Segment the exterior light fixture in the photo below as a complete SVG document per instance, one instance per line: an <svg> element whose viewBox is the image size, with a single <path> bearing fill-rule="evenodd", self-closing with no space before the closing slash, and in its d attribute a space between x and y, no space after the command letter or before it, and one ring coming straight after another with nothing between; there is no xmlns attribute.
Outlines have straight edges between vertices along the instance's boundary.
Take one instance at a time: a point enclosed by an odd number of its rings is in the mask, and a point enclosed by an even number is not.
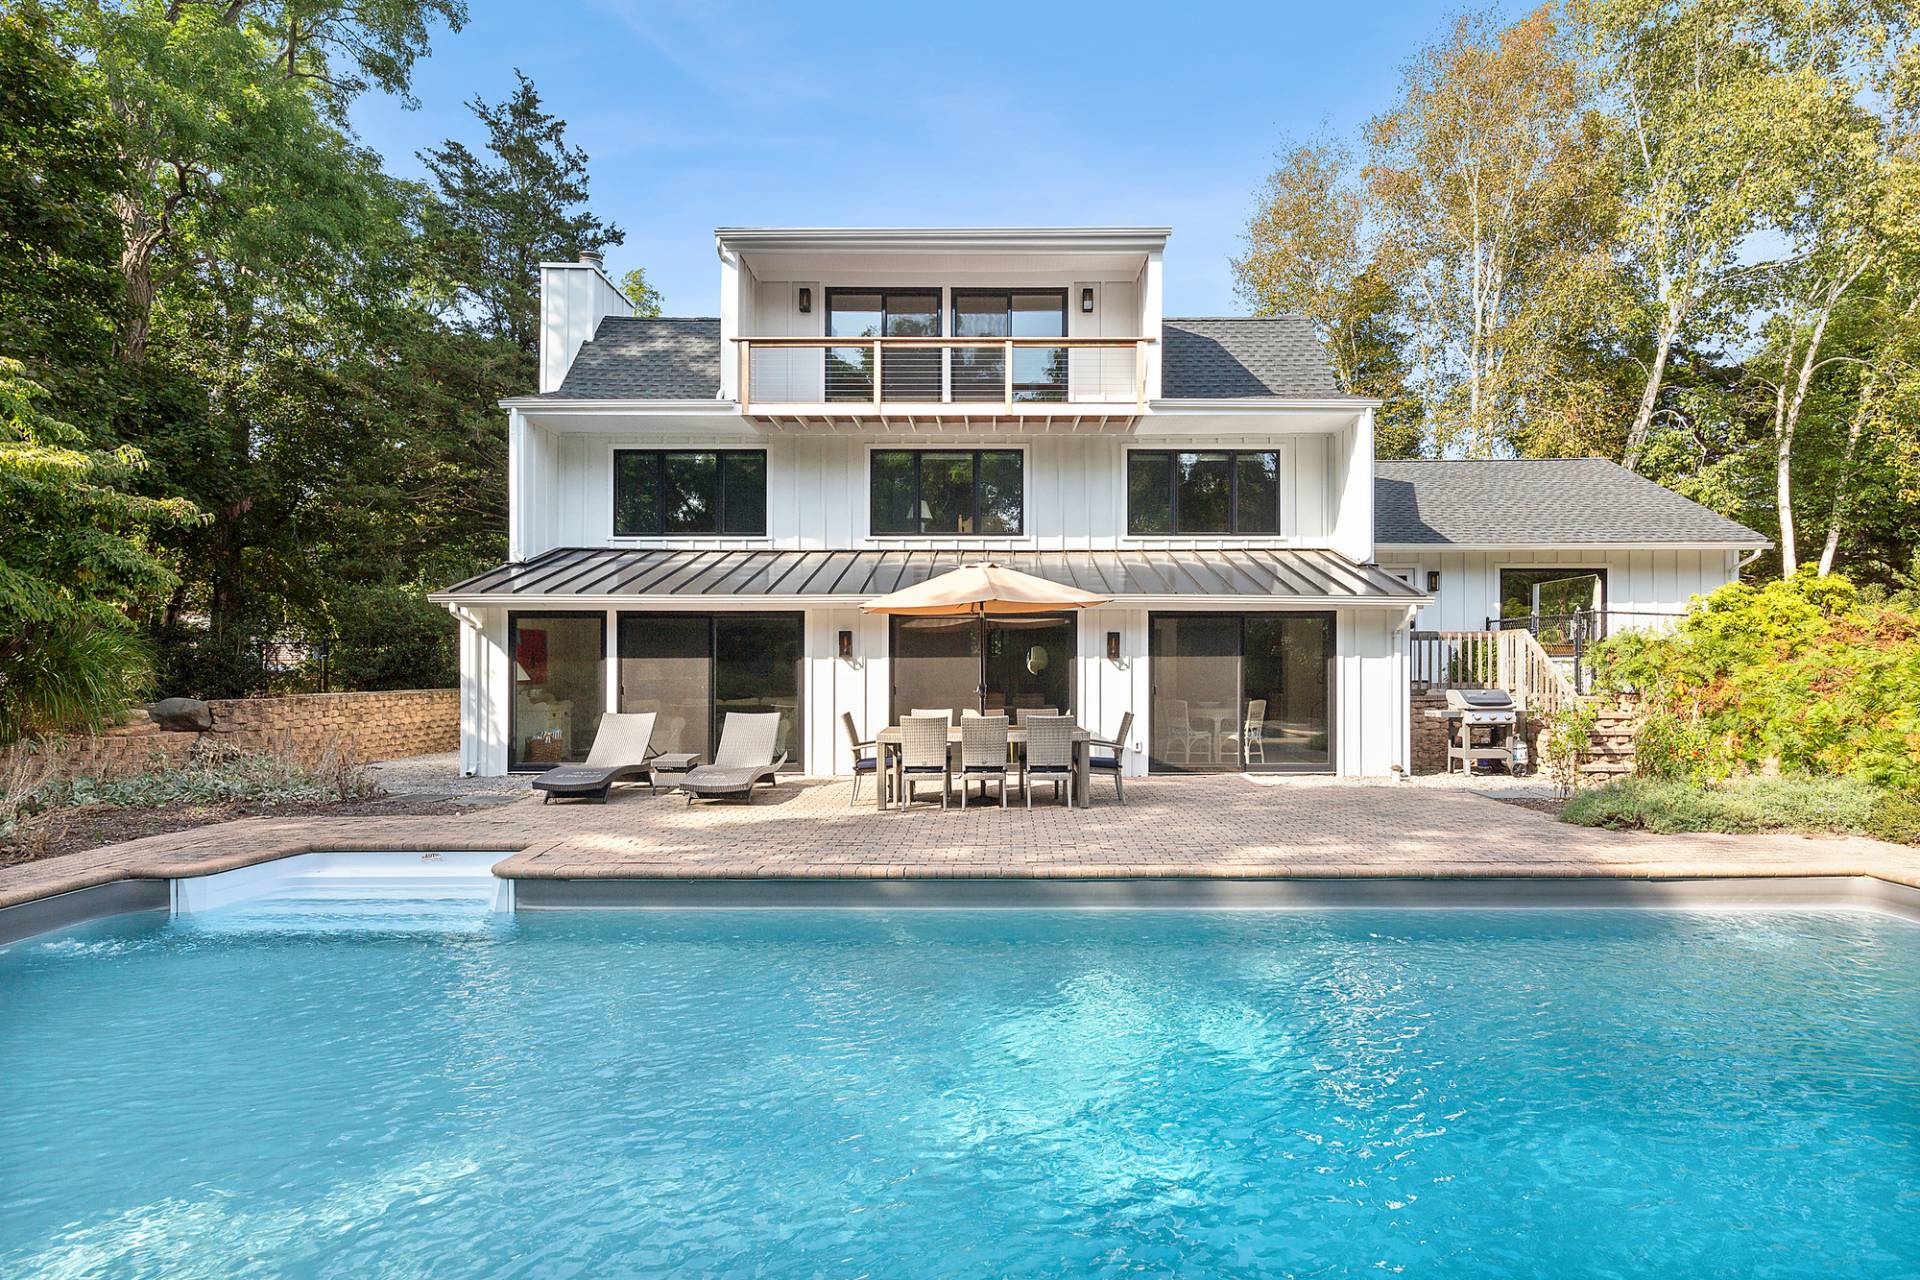
<svg viewBox="0 0 1920 1280"><path fill-rule="evenodd" d="M797 298L797 309L800 314L810 314L812 309L812 289L804 286L798 289Z"/></svg>
<svg viewBox="0 0 1920 1280"><path fill-rule="evenodd" d="M1120 660L1121 652L1121 633L1117 631L1107 631L1106 636L1106 648L1108 660L1116 663Z"/></svg>
<svg viewBox="0 0 1920 1280"><path fill-rule="evenodd" d="M1437 592L1440 588L1440 573L1437 571L1428 571L1426 577L1426 588L1429 593Z"/></svg>
<svg viewBox="0 0 1920 1280"><path fill-rule="evenodd" d="M1080 310L1085 314L1091 314L1094 310L1094 289L1090 286L1081 288Z"/></svg>
<svg viewBox="0 0 1920 1280"><path fill-rule="evenodd" d="M844 660L850 660L853 656L853 632L849 630L839 630L838 635L838 656Z"/></svg>

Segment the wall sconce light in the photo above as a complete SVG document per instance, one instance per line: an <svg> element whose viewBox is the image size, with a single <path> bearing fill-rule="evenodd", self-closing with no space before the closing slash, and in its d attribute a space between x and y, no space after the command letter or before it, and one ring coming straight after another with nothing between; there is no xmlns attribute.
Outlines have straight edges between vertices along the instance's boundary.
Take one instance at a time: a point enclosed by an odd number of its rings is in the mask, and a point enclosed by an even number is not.
<svg viewBox="0 0 1920 1280"><path fill-rule="evenodd" d="M1437 592L1440 588L1440 573L1437 571L1428 571L1426 575L1426 588L1429 593Z"/></svg>
<svg viewBox="0 0 1920 1280"><path fill-rule="evenodd" d="M804 286L798 289L797 298L797 309L800 314L810 314L812 309L812 289Z"/></svg>
<svg viewBox="0 0 1920 1280"><path fill-rule="evenodd" d="M1094 289L1090 286L1081 288L1080 309L1085 314L1091 314L1094 310Z"/></svg>
<svg viewBox="0 0 1920 1280"><path fill-rule="evenodd" d="M840 630L837 637L838 649L838 656L843 660L850 660L853 656L853 632L849 630Z"/></svg>
<svg viewBox="0 0 1920 1280"><path fill-rule="evenodd" d="M1121 652L1121 633L1117 631L1107 631L1106 636L1106 647L1108 660L1116 663L1120 660Z"/></svg>

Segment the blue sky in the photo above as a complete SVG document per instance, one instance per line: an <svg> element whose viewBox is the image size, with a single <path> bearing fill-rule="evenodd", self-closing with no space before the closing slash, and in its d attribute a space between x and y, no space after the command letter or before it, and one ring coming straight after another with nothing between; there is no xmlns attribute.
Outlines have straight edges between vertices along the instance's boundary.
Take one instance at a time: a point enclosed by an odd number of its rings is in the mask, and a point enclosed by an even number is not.
<svg viewBox="0 0 1920 1280"><path fill-rule="evenodd" d="M1327 131L1349 136L1392 100L1402 63L1444 23L1447 10L1424 0L1370 0L1360 21L1346 5L1077 4L739 4L668 0L553 0L537 5L471 0L471 21L459 35L437 34L434 55L416 70L417 111L371 96L355 109L356 128L399 175L420 176L416 151L451 135L477 144L481 131L462 103L506 96L518 66L590 156L594 208L628 232L626 244L609 255L613 275L643 264L674 314L713 314L718 271L709 232L718 225L1170 225L1166 304L1169 314L1241 313L1229 270L1257 186L1286 140Z"/></svg>

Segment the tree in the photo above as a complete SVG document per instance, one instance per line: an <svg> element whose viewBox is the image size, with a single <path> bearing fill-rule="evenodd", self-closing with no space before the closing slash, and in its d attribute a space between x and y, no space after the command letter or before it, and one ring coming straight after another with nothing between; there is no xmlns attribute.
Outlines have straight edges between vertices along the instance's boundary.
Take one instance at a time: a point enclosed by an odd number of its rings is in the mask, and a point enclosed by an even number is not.
<svg viewBox="0 0 1920 1280"><path fill-rule="evenodd" d="M466 18L462 0L231 0L223 5L196 0L74 0L61 8L65 40L87 54L87 64L110 109L133 182L114 199L122 230L120 269L126 283L121 355L131 365L145 361L157 292L216 262L242 263L271 273L288 239L339 242L345 229L336 204L346 194L338 132L353 96L370 85L404 96L415 60L427 51L431 24L437 18L457 30Z"/></svg>
<svg viewBox="0 0 1920 1280"><path fill-rule="evenodd" d="M26 377L24 364L0 357L0 527L8 531L0 543L0 743L80 723L97 723L137 695L150 670L149 657L133 633L128 612L154 603L173 585L173 574L153 552L148 536L157 525L190 523L198 514L186 501L147 499L127 492L123 485L145 465L137 449L89 449L83 432L45 412L46 390Z"/></svg>
<svg viewBox="0 0 1920 1280"><path fill-rule="evenodd" d="M1574 0L1612 110L1616 180L1625 200L1623 252L1650 289L1645 322L1649 349L1639 400L1623 453L1624 465L1637 470L1646 448L1672 352L1704 303L1732 288L1755 267L1741 255L1751 233L1768 222L1784 222L1822 138L1821 120L1833 106L1827 85L1812 59L1820 49L1788 38L1800 16L1830 11L1836 22L1857 20L1856 5L1805 6L1782 0L1750 5L1698 0Z"/></svg>
<svg viewBox="0 0 1920 1280"><path fill-rule="evenodd" d="M589 211L587 154L566 142L564 122L544 111L532 81L516 70L517 88L503 101L493 105L476 96L468 105L488 130L487 159L454 139L419 154L434 179L435 197L424 211L424 229L440 275L451 286L454 322L487 336L504 338L531 358L537 353L538 263L624 243L624 233Z"/></svg>
<svg viewBox="0 0 1920 1280"><path fill-rule="evenodd" d="M1392 276L1402 281L1415 343L1414 361L1443 444L1457 437L1472 454L1490 455L1504 443L1511 422L1543 380L1536 358L1545 350L1535 333L1559 283L1588 255L1596 241L1597 141L1578 67L1562 48L1554 9L1547 6L1504 28L1486 14L1460 17L1443 41L1419 52L1404 74L1401 102L1368 125L1370 157L1364 173L1381 217L1380 242Z"/></svg>
<svg viewBox="0 0 1920 1280"><path fill-rule="evenodd" d="M634 308L634 315L642 317L659 317L663 311L663 297L647 280L644 268L633 268L622 277L621 289Z"/></svg>
<svg viewBox="0 0 1920 1280"><path fill-rule="evenodd" d="M1346 392L1384 401L1376 416L1376 450L1383 457L1417 457L1426 431L1420 397L1411 389L1406 335L1397 322L1403 301L1394 282L1376 261L1369 193L1355 181L1350 154L1336 142L1320 142L1294 148L1268 177L1245 233L1246 253L1232 261L1238 294L1260 315L1298 314L1310 319L1329 352L1337 380Z"/></svg>

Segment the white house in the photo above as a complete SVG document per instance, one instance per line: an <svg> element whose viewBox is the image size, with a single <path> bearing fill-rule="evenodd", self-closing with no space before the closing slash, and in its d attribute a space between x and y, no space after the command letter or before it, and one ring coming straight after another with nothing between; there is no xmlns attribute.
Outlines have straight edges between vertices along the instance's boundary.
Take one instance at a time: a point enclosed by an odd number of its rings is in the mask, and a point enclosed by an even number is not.
<svg viewBox="0 0 1920 1280"><path fill-rule="evenodd" d="M510 400L509 562L433 596L462 620L462 769L492 775L585 756L603 709L657 709L656 748L708 753L725 710L779 709L792 766L815 776L850 770L842 713L866 736L913 707L1057 707L1109 736L1132 711L1130 772L1241 769L1383 775L1408 761L1410 636L1421 629L1479 630L1505 614L1601 609L1657 619L1730 579L1763 538L1622 469L1599 461L1375 463L1372 401L1343 395L1306 320L1162 316L1163 227L718 230L720 292L718 318L637 318L596 257L542 265L540 387ZM989 620L890 619L861 612L862 601L982 558L1111 597L1112 604L1077 614Z"/></svg>

